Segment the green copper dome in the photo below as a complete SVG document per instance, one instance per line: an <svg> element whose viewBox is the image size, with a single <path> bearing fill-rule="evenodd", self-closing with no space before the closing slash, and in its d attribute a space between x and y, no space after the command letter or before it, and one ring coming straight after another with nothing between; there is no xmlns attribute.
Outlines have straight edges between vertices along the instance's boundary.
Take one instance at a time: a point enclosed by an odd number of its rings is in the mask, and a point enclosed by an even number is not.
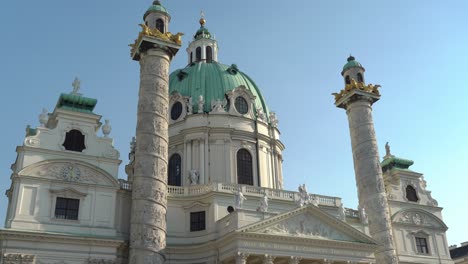
<svg viewBox="0 0 468 264"><path fill-rule="evenodd" d="M359 67L363 68L361 64L357 61L355 59L353 56L349 56L347 60L348 61L343 67L343 71L344 71L350 68L355 67Z"/></svg>
<svg viewBox="0 0 468 264"><path fill-rule="evenodd" d="M238 70L235 64L230 66L214 62L212 63L195 63L190 65L183 69L176 70L170 75L169 90L170 94L174 92L178 92L184 96L191 96L193 99L193 110L195 114L198 110L198 106L196 102L199 96L203 95L205 101L204 108L204 112L210 112L211 104L212 100L221 99L225 99L225 93L240 86L244 86L256 97L255 102L255 108L262 107L265 114L269 115L268 109L260 90L251 78L244 73Z"/></svg>
<svg viewBox="0 0 468 264"><path fill-rule="evenodd" d="M167 14L169 17L169 14L167 10L164 6L161 5L160 1L157 0L153 2L153 3L148 9L145 13L143 18L145 19L148 14L155 12L161 12Z"/></svg>

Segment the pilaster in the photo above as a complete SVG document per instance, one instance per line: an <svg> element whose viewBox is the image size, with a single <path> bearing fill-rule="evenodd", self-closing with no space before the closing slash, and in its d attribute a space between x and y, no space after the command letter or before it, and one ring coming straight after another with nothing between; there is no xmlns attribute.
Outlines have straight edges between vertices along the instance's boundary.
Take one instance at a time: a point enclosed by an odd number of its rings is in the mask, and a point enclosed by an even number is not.
<svg viewBox="0 0 468 264"><path fill-rule="evenodd" d="M247 259L249 255L249 254L238 252L235 257L235 263L238 264L245 264L247 263Z"/></svg>

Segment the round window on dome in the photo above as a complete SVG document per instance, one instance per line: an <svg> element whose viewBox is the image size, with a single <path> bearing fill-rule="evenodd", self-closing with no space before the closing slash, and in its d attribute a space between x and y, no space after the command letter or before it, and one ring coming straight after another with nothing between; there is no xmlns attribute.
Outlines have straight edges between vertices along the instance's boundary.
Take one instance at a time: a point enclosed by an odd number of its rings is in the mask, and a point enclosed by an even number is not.
<svg viewBox="0 0 468 264"><path fill-rule="evenodd" d="M241 96L238 96L235 100L235 107L238 113L242 114L243 115L247 113L249 108L248 109L248 104L246 100Z"/></svg>
<svg viewBox="0 0 468 264"><path fill-rule="evenodd" d="M182 104L179 102L175 102L177 103L174 103L171 109L171 118L172 120L176 120L181 116L182 112Z"/></svg>

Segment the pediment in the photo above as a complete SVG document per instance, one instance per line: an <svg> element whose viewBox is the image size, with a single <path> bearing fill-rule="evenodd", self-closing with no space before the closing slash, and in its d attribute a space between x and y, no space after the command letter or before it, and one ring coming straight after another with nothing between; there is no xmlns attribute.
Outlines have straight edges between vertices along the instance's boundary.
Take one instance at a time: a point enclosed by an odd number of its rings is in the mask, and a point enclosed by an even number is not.
<svg viewBox="0 0 468 264"><path fill-rule="evenodd" d="M448 228L443 221L436 216L431 213L421 209L413 208L408 209L404 209L399 211L392 216L392 222L396 224L408 225L418 227L424 227L437 228L447 230Z"/></svg>
<svg viewBox="0 0 468 264"><path fill-rule="evenodd" d="M60 180L65 182L91 184L115 187L119 187L118 181L104 170L89 164L83 162L72 160L48 160L28 166L19 172L17 175L35 177L52 180Z"/></svg>
<svg viewBox="0 0 468 264"><path fill-rule="evenodd" d="M308 205L291 211L286 212L254 224L244 227L239 231L249 233L257 233L280 236L296 237L305 238L327 240L352 242L372 244L377 243L370 237L344 222L334 217L312 205Z"/></svg>

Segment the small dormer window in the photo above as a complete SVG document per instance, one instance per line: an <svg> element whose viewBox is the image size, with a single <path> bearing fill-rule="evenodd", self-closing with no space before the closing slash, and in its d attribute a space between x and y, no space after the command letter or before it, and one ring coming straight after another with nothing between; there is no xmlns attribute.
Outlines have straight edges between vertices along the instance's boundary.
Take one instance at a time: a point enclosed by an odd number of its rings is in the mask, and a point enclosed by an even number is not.
<svg viewBox="0 0 468 264"><path fill-rule="evenodd" d="M207 63L211 63L213 59L212 51L212 47L211 46L207 46L206 49L206 61Z"/></svg>
<svg viewBox="0 0 468 264"><path fill-rule="evenodd" d="M196 62L202 61L201 60L201 47L197 47L196 50Z"/></svg>
<svg viewBox="0 0 468 264"><path fill-rule="evenodd" d="M161 33L165 33L164 27L165 29L164 22L162 19L157 19L156 22L156 29L158 29Z"/></svg>
<svg viewBox="0 0 468 264"><path fill-rule="evenodd" d="M409 184L406 188L406 197L408 201L414 202L418 202L419 198L418 199L417 193L414 187L410 185Z"/></svg>
<svg viewBox="0 0 468 264"><path fill-rule="evenodd" d="M357 76L358 82L364 82L363 77L364 76L360 73L357 73Z"/></svg>
<svg viewBox="0 0 468 264"><path fill-rule="evenodd" d="M345 78L345 83L347 84L351 84L350 78L348 74Z"/></svg>
<svg viewBox="0 0 468 264"><path fill-rule="evenodd" d="M235 100L235 107L238 112L239 113L243 115L247 113L249 109L248 104L244 97L240 96L237 96Z"/></svg>
<svg viewBox="0 0 468 264"><path fill-rule="evenodd" d="M85 145L85 136L78 130L70 130L70 131L66 133L65 140L63 144L64 148L67 150L72 151L81 152L86 148Z"/></svg>

